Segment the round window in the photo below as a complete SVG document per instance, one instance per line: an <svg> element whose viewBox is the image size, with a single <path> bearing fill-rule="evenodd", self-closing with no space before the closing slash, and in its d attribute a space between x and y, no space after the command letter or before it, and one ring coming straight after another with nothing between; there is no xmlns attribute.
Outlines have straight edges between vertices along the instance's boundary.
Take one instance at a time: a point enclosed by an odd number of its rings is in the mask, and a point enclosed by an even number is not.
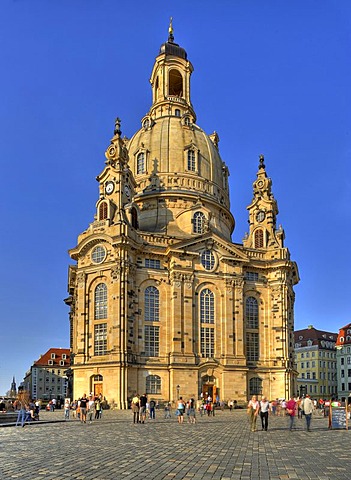
<svg viewBox="0 0 351 480"><path fill-rule="evenodd" d="M201 255L201 263L203 267L207 270L211 270L214 268L215 264L215 258L213 254L210 250L205 250Z"/></svg>
<svg viewBox="0 0 351 480"><path fill-rule="evenodd" d="M106 251L104 247L100 246L98 246L94 248L92 252L92 261L95 263L102 263L105 259L106 255Z"/></svg>

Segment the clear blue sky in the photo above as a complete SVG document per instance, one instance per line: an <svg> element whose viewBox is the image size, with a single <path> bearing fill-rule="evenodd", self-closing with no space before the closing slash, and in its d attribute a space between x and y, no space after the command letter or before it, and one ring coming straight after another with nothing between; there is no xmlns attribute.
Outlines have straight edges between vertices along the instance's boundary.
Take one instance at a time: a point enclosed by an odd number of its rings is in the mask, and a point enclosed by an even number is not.
<svg viewBox="0 0 351 480"><path fill-rule="evenodd" d="M273 181L273 191L279 207L278 223L285 229L287 246L299 267L301 282L296 288L295 327L299 329L311 324L320 329L335 331L350 321L350 290L351 116L351 2L347 0L264 0L118 2L114 0L2 0L0 15L0 75L1 247L3 254L1 265L0 395L8 390L14 374L18 385L31 364L51 347L69 347L68 310L63 301L67 294L68 249L76 245L77 236L93 219L99 189L95 178L104 168L104 152L112 136L115 117L121 116L123 134L130 136L140 127L140 121L151 104L150 73L160 46L167 39L169 18L173 15L175 41L185 48L195 69L192 79L192 101L201 127L209 134L216 130L220 137L220 153L230 169L231 209L236 219L233 241L240 243L247 229L247 206L251 201L259 154L265 154L267 172Z"/></svg>

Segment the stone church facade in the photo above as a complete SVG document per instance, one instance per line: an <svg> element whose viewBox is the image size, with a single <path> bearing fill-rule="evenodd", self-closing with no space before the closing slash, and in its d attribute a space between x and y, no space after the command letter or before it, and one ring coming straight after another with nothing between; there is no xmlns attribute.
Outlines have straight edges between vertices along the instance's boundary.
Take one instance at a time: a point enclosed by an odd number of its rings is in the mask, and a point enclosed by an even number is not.
<svg viewBox="0 0 351 480"><path fill-rule="evenodd" d="M120 119L116 120L114 135L107 149L104 170L98 175L99 191L94 220L78 238L77 245L68 252L76 264L69 266L68 297L65 301L70 307L71 346L74 396L78 397L85 392L101 393L123 410L134 393L144 393L158 401L173 401L180 395L186 398L208 393L225 401L231 399L243 402L254 393L272 398L289 396L294 390L294 286L299 280L297 267L284 243L284 230L276 224L278 207L272 192L272 183L266 172L263 155L259 161L257 176L253 184L253 199L248 207L249 231L241 244L233 243L231 237L235 222L230 209L227 166L220 156L217 132L207 135L197 124L190 96L190 79L193 69L184 49L174 42L171 26L168 41L162 45L151 74L152 106L141 122L141 128L129 139L121 136Z"/></svg>

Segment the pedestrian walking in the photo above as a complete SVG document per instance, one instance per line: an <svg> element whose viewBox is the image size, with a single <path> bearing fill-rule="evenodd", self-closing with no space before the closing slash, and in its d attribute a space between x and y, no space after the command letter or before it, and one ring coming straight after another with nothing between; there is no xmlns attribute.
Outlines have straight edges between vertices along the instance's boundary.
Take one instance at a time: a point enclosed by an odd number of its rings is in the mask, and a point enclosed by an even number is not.
<svg viewBox="0 0 351 480"><path fill-rule="evenodd" d="M77 416L77 410L78 404L77 400L73 400L75 401L72 401L71 405L71 409L73 418L76 418Z"/></svg>
<svg viewBox="0 0 351 480"><path fill-rule="evenodd" d="M88 402L88 397L87 399L85 392L80 400L80 420L82 423L86 423L87 406Z"/></svg>
<svg viewBox="0 0 351 480"><path fill-rule="evenodd" d="M133 415L133 423L139 423L139 398L138 394L135 394L131 402L131 407Z"/></svg>
<svg viewBox="0 0 351 480"><path fill-rule="evenodd" d="M250 428L252 432L256 431L256 426L257 418L259 410L259 403L257 400L257 396L254 395L249 402L247 408L248 417L249 417Z"/></svg>
<svg viewBox="0 0 351 480"><path fill-rule="evenodd" d="M178 423L183 423L184 419L185 403L181 396L177 403L177 411Z"/></svg>
<svg viewBox="0 0 351 480"><path fill-rule="evenodd" d="M164 418L167 419L171 418L171 404L170 402L166 402L164 408Z"/></svg>
<svg viewBox="0 0 351 480"><path fill-rule="evenodd" d="M145 392L144 394L140 396L139 403L139 419L140 423L144 424L145 423L146 415L146 407L148 402L147 401L147 396Z"/></svg>
<svg viewBox="0 0 351 480"><path fill-rule="evenodd" d="M87 406L87 411L88 419L89 423L92 423L95 411L95 402L92 394L90 394Z"/></svg>
<svg viewBox="0 0 351 480"><path fill-rule="evenodd" d="M260 405L260 416L261 420L262 430L267 431L268 429L268 418L270 409L270 405L269 402L265 396L264 395L259 403Z"/></svg>
<svg viewBox="0 0 351 480"><path fill-rule="evenodd" d="M155 414L156 402L153 400L151 400L149 404L149 418L155 420Z"/></svg>
<svg viewBox="0 0 351 480"><path fill-rule="evenodd" d="M191 398L188 403L188 409L187 413L188 417L188 423L194 424L196 423L195 406L195 400L192 398Z"/></svg>
<svg viewBox="0 0 351 480"><path fill-rule="evenodd" d="M69 399L66 399L64 405L64 416L65 420L68 420L70 415L70 403Z"/></svg>
<svg viewBox="0 0 351 480"><path fill-rule="evenodd" d="M289 417L289 431L292 431L293 427L294 429L294 424L296 413L297 407L297 403L294 398L292 395L286 404L286 412Z"/></svg>
<svg viewBox="0 0 351 480"><path fill-rule="evenodd" d="M311 430L310 428L311 424L312 414L314 410L314 406L312 401L309 395L307 394L305 398L303 400L301 404L302 410L304 414L306 421L306 427L308 432L312 431Z"/></svg>
<svg viewBox="0 0 351 480"><path fill-rule="evenodd" d="M102 409L101 402L99 397L98 396L95 400L95 419L100 419L101 417L101 413Z"/></svg>

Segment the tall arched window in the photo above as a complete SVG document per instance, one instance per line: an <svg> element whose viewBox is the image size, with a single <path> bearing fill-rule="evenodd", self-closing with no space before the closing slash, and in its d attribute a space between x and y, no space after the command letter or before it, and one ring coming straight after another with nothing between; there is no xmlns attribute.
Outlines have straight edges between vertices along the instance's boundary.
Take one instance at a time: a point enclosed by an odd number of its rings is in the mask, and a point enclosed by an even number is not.
<svg viewBox="0 0 351 480"><path fill-rule="evenodd" d="M246 300L246 310L245 314L246 320L246 327L250 329L257 329L258 327L258 303L256 298L252 297L248 297Z"/></svg>
<svg viewBox="0 0 351 480"><path fill-rule="evenodd" d="M169 95L173 96L177 96L181 97L183 94L183 79L181 74L178 70L174 69L173 69L169 71Z"/></svg>
<svg viewBox="0 0 351 480"><path fill-rule="evenodd" d="M187 155L187 169L190 171L196 171L196 154L194 150L188 150Z"/></svg>
<svg viewBox="0 0 351 480"><path fill-rule="evenodd" d="M203 357L209 358L213 358L215 353L214 344L215 346L215 340L214 333L215 335L214 324L214 295L212 291L208 289L203 289L200 294L200 323L201 321L200 331L201 353Z"/></svg>
<svg viewBox="0 0 351 480"><path fill-rule="evenodd" d="M99 207L99 220L103 220L107 219L108 213L108 207L106 202L102 202Z"/></svg>
<svg viewBox="0 0 351 480"><path fill-rule="evenodd" d="M159 321L159 292L156 287L150 286L145 289L145 312L144 321Z"/></svg>
<svg viewBox="0 0 351 480"><path fill-rule="evenodd" d="M261 395L262 393L262 379L261 379L258 377L254 377L249 380L249 388L250 396L255 395Z"/></svg>
<svg viewBox="0 0 351 480"><path fill-rule="evenodd" d="M263 248L264 244L263 234L263 230L259 229L257 231L256 229L254 240L255 238L255 248Z"/></svg>
<svg viewBox="0 0 351 480"><path fill-rule="evenodd" d="M131 210L131 218L132 226L133 228L137 229L139 228L138 221L138 216L137 211L135 207L134 206Z"/></svg>
<svg viewBox="0 0 351 480"><path fill-rule="evenodd" d="M107 286L103 283L97 285L95 289L94 301L95 309L95 319L103 319L107 318Z"/></svg>
<svg viewBox="0 0 351 480"><path fill-rule="evenodd" d="M195 212L193 218L193 232L196 233L203 233L204 227L205 215L201 212Z"/></svg>
<svg viewBox="0 0 351 480"><path fill-rule="evenodd" d="M253 297L247 297L245 304L245 313L246 335L246 356L248 361L259 361L259 326L258 305L258 301Z"/></svg>
<svg viewBox="0 0 351 480"><path fill-rule="evenodd" d="M137 156L137 174L140 174L145 173L145 154L144 152L140 152Z"/></svg>
<svg viewBox="0 0 351 480"><path fill-rule="evenodd" d="M162 378L157 375L150 375L146 377L146 393L149 394L161 394L161 379Z"/></svg>
<svg viewBox="0 0 351 480"><path fill-rule="evenodd" d="M200 296L200 315L201 323L209 323L214 324L214 295L212 291L208 289L205 289L201 291Z"/></svg>

